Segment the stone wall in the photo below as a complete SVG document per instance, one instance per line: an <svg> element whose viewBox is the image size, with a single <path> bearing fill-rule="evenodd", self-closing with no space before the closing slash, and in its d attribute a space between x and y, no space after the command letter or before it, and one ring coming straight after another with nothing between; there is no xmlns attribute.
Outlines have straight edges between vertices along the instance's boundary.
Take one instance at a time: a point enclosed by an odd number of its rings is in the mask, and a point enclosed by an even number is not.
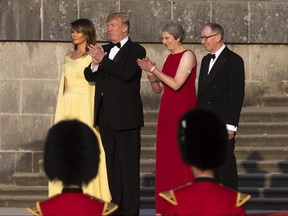
<svg viewBox="0 0 288 216"><path fill-rule="evenodd" d="M37 172L42 168L39 162L42 157L43 140L48 129L53 123L60 74L64 55L73 48L69 40L70 28L69 23L73 20L84 16L94 21L97 31L98 42L103 43L107 42L105 22L108 13L118 11L128 12L131 16L131 39L140 43L146 48L149 57L155 61L160 69L164 59L168 52L160 42L159 29L164 22L170 19L175 19L182 23L187 33L184 46L195 51L199 66L202 58L206 53L199 41L199 28L207 21L220 22L225 29L225 41L230 48L242 56L245 62L246 84L246 92L244 106L261 106L261 97L269 95L283 95L282 85L288 80L287 74L288 63L287 59L288 49L288 0L276 1L223 1L204 1L180 0L176 1L122 0L0 0L0 145L0 183L11 184L13 172ZM145 110L154 110L158 109L160 95L153 94L144 72L141 91Z"/></svg>
<svg viewBox="0 0 288 216"><path fill-rule="evenodd" d="M221 23L227 32L225 41L231 43L254 43L273 44L278 43L283 44L288 44L288 30L287 26L288 0L252 1L242 0L214 0L210 1L206 0L160 0L156 1L146 0L0 0L0 23L1 27L0 36L0 40L24 40L65 41L69 40L70 27L69 24L72 20L82 17L90 18L95 24L97 30L99 42L107 40L106 33L106 17L111 12L123 11L129 13L131 18L131 37L136 41L149 43L154 42L159 43L159 29L161 25L169 19L174 19L182 23L186 31L187 35L185 42L194 43L199 43L199 30L202 25L209 21Z"/></svg>

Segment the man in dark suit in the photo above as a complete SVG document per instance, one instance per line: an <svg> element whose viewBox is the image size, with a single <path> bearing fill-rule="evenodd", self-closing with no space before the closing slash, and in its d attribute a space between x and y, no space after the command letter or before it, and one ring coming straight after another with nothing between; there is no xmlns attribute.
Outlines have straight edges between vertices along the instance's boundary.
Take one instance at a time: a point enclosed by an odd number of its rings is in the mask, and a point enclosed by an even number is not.
<svg viewBox="0 0 288 216"><path fill-rule="evenodd" d="M96 82L95 111L94 125L99 127L102 141L106 156L106 161L109 185L113 202L119 205L117 215L139 215L140 195L140 129L144 125L142 100L140 94L140 84L142 71L138 65L136 59L146 57L146 52L144 48L138 44L131 41L128 35L130 27L129 19L127 13L113 13L108 16L107 21L107 30L111 43L103 46L95 45L90 45L89 52L93 59L92 63L86 68L84 72L86 80Z"/></svg>
<svg viewBox="0 0 288 216"><path fill-rule="evenodd" d="M223 42L224 34L224 29L219 24L209 23L203 26L201 30L201 42L209 53L202 59L199 77L198 80L198 88L196 106L211 109L220 115L225 119L226 123L229 142L228 157L227 163L218 170L216 177L222 184L235 190L238 188L238 180L236 159L234 154L235 142L235 138L244 96L245 80L244 63L242 58L238 55L230 50Z"/></svg>

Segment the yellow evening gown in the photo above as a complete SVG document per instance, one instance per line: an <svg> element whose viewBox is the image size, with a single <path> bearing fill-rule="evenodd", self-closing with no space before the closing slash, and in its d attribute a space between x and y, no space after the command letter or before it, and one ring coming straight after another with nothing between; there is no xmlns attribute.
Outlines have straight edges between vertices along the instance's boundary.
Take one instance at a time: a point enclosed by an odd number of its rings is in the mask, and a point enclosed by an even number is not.
<svg viewBox="0 0 288 216"><path fill-rule="evenodd" d="M100 160L98 173L97 177L90 182L89 185L82 187L84 192L108 202L111 202L111 196L108 184L105 155L99 132L93 127L94 115L94 103L95 85L88 83L84 76L84 69L90 64L92 60L91 56L87 55L75 60L74 60L65 55L61 76L58 96L55 117L55 123L65 119L77 119L85 123L93 129L99 141L100 155ZM53 196L62 192L62 181L49 181L49 197ZM64 93L64 76L66 79L66 88Z"/></svg>

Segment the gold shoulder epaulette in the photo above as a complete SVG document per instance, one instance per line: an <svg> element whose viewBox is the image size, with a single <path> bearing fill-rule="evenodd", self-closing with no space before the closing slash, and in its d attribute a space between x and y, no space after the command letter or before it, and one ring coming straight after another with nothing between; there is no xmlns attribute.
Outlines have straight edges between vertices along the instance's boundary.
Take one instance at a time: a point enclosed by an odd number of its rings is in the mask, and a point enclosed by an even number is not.
<svg viewBox="0 0 288 216"><path fill-rule="evenodd" d="M109 215L113 212L118 208L118 205L117 205L113 203L105 203L104 208L102 214L103 215Z"/></svg>
<svg viewBox="0 0 288 216"><path fill-rule="evenodd" d="M176 198L173 190L169 190L171 191L163 192L159 193L159 196L163 198L170 203L176 206L177 204L178 206L177 200Z"/></svg>
<svg viewBox="0 0 288 216"><path fill-rule="evenodd" d="M246 203L251 197L251 195L238 192L237 197L236 203L236 207L239 207Z"/></svg>
<svg viewBox="0 0 288 216"><path fill-rule="evenodd" d="M37 207L36 205L35 207L31 208L27 208L28 213L29 212L34 216L41 216L41 214L38 208Z"/></svg>
<svg viewBox="0 0 288 216"><path fill-rule="evenodd" d="M190 182L186 184L178 187L172 190L164 192L159 193L160 198L161 197L170 203L174 205L178 205L178 203L176 197L174 193L174 191L176 191L180 189L184 188L191 185L193 183L191 182Z"/></svg>

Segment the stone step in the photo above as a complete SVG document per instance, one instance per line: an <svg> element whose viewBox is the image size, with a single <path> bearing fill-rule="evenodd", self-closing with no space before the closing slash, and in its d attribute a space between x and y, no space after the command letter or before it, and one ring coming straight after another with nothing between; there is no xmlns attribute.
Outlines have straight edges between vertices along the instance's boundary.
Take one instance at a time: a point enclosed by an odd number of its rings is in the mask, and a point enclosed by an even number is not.
<svg viewBox="0 0 288 216"><path fill-rule="evenodd" d="M240 119L239 123L244 122L288 122L288 106L282 107L277 107L273 106L275 107L243 107L241 112ZM152 126L149 124L157 124L158 112L153 110L151 111L146 111L144 112L145 122L145 126ZM285 97L285 99L288 98L288 97Z"/></svg>
<svg viewBox="0 0 288 216"><path fill-rule="evenodd" d="M248 133L247 135L237 134L236 138L236 145L238 146L253 147L271 147L269 146L277 147L286 147L288 144L288 134L272 134L266 135L268 134L262 135L256 134L249 135ZM142 135L141 138L141 146L144 147L155 147L156 145L156 139L155 135Z"/></svg>
<svg viewBox="0 0 288 216"><path fill-rule="evenodd" d="M288 123L267 123L263 124L259 123L245 123L240 125L239 125L236 138L240 136L247 136L245 135L252 136L267 136L274 135L269 139L273 139L274 137L281 136L286 134L288 130ZM142 134L142 139L141 141L142 145L155 146L156 146L156 129L155 131L148 129L142 129L141 136ZM282 139L284 138L279 138Z"/></svg>
<svg viewBox="0 0 288 216"><path fill-rule="evenodd" d="M265 188L259 187L261 188L255 187L240 187L239 186L238 191L243 193L250 194L252 198L253 197L268 198L274 197L283 198L287 198L288 192L288 188L286 187L272 187L274 188L266 187ZM147 187L141 187L141 196L144 197L151 197L155 196L155 187L151 186Z"/></svg>
<svg viewBox="0 0 288 216"><path fill-rule="evenodd" d="M242 187L288 187L288 174L286 173L268 172L270 173L244 173L238 170L239 174L239 185ZM46 193L48 182L46 177L42 174L38 174L34 174L38 179L42 178L41 182L47 182L41 186L33 185L29 186L25 185L26 186L8 185L0 185L0 190L4 193L9 195L25 193L36 195ZM141 172L140 175L141 187L147 187L154 186L155 180L155 172ZM34 178L32 174L26 173L18 173L17 177L21 178L21 182L32 182ZM17 182L17 178L15 178L15 182Z"/></svg>
<svg viewBox="0 0 288 216"><path fill-rule="evenodd" d="M237 160L237 168L239 173L288 173L288 161L286 160L267 160L263 161L255 160Z"/></svg>
<svg viewBox="0 0 288 216"><path fill-rule="evenodd" d="M13 181L16 187L17 186L47 186L48 184L48 179L45 175L45 174L40 172L34 173L24 173L20 172L18 173L14 173L13 176Z"/></svg>
<svg viewBox="0 0 288 216"><path fill-rule="evenodd" d="M252 198L245 204L245 208L249 213L249 210L253 210L255 212L265 212L263 211L271 212L288 211L288 199L286 198ZM141 208L146 208L151 209L155 208L155 198L153 197L141 197L140 202L141 200Z"/></svg>
<svg viewBox="0 0 288 216"><path fill-rule="evenodd" d="M237 133L237 135L254 134L264 135L271 134L283 134L287 133L288 129L288 123L286 122L244 122L240 122Z"/></svg>
<svg viewBox="0 0 288 216"><path fill-rule="evenodd" d="M239 122L287 122L288 118L288 107L243 107L241 113Z"/></svg>
<svg viewBox="0 0 288 216"><path fill-rule="evenodd" d="M33 186L35 187L29 186L16 187L14 186L1 186L0 189L2 195L11 196L42 196L47 198L48 191L48 187L42 186ZM245 193L249 194L254 197L287 197L288 191L287 187L278 187L280 188L275 187L271 188L269 187L265 188L251 187L239 187L239 191ZM150 196L154 196L155 194L155 187L153 186L141 186L140 190L142 198L143 197Z"/></svg>
<svg viewBox="0 0 288 216"><path fill-rule="evenodd" d="M156 147L141 147L141 158L144 159L144 158L147 159L155 159L156 157Z"/></svg>
<svg viewBox="0 0 288 216"><path fill-rule="evenodd" d="M239 191L251 194L252 198L247 206L247 210L259 210L263 211L278 210L287 210L282 206L288 206L287 198L288 196L288 164L287 160L288 142L288 107L268 107L262 108L248 107L244 107L241 114L239 128L236 138L236 146L235 153L237 158L239 178ZM141 186L140 190L141 196L141 208L154 208L155 178L155 161L157 121L158 113L157 111L144 112L145 118L145 127L143 127L141 132L142 136L141 159L141 171L140 176ZM13 187L5 187L0 185L0 207L21 207L34 206L36 201L42 200L47 198L48 180L43 173L15 173L13 176L14 183Z"/></svg>
<svg viewBox="0 0 288 216"><path fill-rule="evenodd" d="M157 127L157 123L146 123L145 125L141 130L141 135L152 135L156 136Z"/></svg>
<svg viewBox="0 0 288 216"><path fill-rule="evenodd" d="M268 186L279 187L284 185L288 187L288 163L285 159L284 161L270 160L261 161L255 160L238 160L238 172L243 174L239 175L239 184L245 186L250 186L261 187ZM44 188L40 186L48 186L48 181L43 173L15 173L13 177L15 186L17 186L19 190L26 190L25 187L34 189L29 193L33 194L42 193L37 191ZM154 186L154 181L155 176L153 173L155 170L155 159L141 159L141 186ZM13 190L8 193L12 194Z"/></svg>
<svg viewBox="0 0 288 216"><path fill-rule="evenodd" d="M264 135L262 136L271 135L279 135L286 134L288 130L288 122L240 122L238 127L237 136L254 135ZM155 123L151 123L146 126L142 128L141 133L143 139L146 139L146 136L153 136L149 138L154 142L156 143L156 132L157 126Z"/></svg>
<svg viewBox="0 0 288 216"><path fill-rule="evenodd" d="M281 188L285 187L288 188L288 174L286 173L275 173L271 172L269 173L239 173L238 175L238 179L239 187L246 187L265 188ZM287 196L288 198L288 193Z"/></svg>
<svg viewBox="0 0 288 216"><path fill-rule="evenodd" d="M154 196L150 196L148 197L140 197L140 208L143 209L155 209L155 198Z"/></svg>
<svg viewBox="0 0 288 216"><path fill-rule="evenodd" d="M275 122L240 122L238 128L237 135L254 134L259 134L263 135L272 134L285 134L288 130L288 123L286 122L279 121ZM147 123L141 130L141 134L144 135L153 135L156 137L157 124L155 123Z"/></svg>
<svg viewBox="0 0 288 216"><path fill-rule="evenodd" d="M238 172L243 173L267 173L271 172L288 173L288 161L284 160L267 160L263 161L255 160L237 160L237 166ZM140 168L141 172L154 172L155 170L155 159L141 159L141 163Z"/></svg>
<svg viewBox="0 0 288 216"><path fill-rule="evenodd" d="M249 201L245 206L247 210L259 211L263 212L264 211L269 211L273 212L281 210L286 212L288 209L288 199L287 201L288 193L287 183L288 178L288 174L276 174L272 175L268 174L267 175L263 174L264 175L254 174L239 174L239 191L245 193L249 194L253 197ZM143 187L141 193L146 197L141 197L141 208L154 208L155 206L154 202L155 202L154 194L155 190L154 186ZM256 184L254 183L265 185L269 185L272 187L260 187L259 185L255 187L251 186L246 186L241 184L241 182L246 179L250 185ZM150 175L154 182L153 174L147 175L147 180ZM268 178L272 178L269 182ZM278 182L275 181L279 178ZM275 182L272 185L271 182Z"/></svg>
<svg viewBox="0 0 288 216"><path fill-rule="evenodd" d="M247 203L244 207L248 210L253 210L257 209L258 211L261 210L268 210L272 212L277 211L287 211L288 209L288 198L254 198L252 197Z"/></svg>
<svg viewBox="0 0 288 216"><path fill-rule="evenodd" d="M24 186L6 185L0 185L0 189L1 195L14 196L14 195L19 196L28 196L32 195L37 196L48 196L48 185L44 186Z"/></svg>
<svg viewBox="0 0 288 216"><path fill-rule="evenodd" d="M247 122L247 120L244 122L239 121L239 125L238 129L237 134L241 135L246 134L285 134L288 130L288 123L284 121L283 122L283 118L282 114L277 121L273 120L265 121L262 120L264 119L259 116L257 120L258 121ZM144 135L156 135L157 126L157 122L150 122L145 124L145 125L141 130L141 134ZM287 114L285 115L288 115L288 111ZM287 117L286 120L288 120Z"/></svg>
<svg viewBox="0 0 288 216"><path fill-rule="evenodd" d="M287 159L288 151L288 147L237 147L235 150L235 155L238 161L239 160L272 160L276 159L281 160L285 160ZM155 159L156 157L156 148L154 147L141 147L141 158L144 159Z"/></svg>
<svg viewBox="0 0 288 216"><path fill-rule="evenodd" d="M12 185L7 186L7 185L3 186L2 184L0 187L0 208L3 207L24 208L31 207L35 206L37 201L39 201L44 200L48 198L47 193L48 195L48 187L34 186L24 186L16 187ZM153 188L141 187L140 192L141 199L151 196L154 198L154 186Z"/></svg>
<svg viewBox="0 0 288 216"><path fill-rule="evenodd" d="M235 150L235 155L238 161L239 160L272 160L276 159L281 160L285 160L287 159L288 151L288 147L274 147L270 146L272 147L236 147ZM235 144L238 146L238 143Z"/></svg>
<svg viewBox="0 0 288 216"><path fill-rule="evenodd" d="M150 122L157 123L158 115L158 110L151 110L149 111L144 111L144 124L146 125L148 123L152 123Z"/></svg>
<svg viewBox="0 0 288 216"><path fill-rule="evenodd" d="M244 187L265 188L270 188L268 187L275 188L281 188L285 187L288 188L288 173L258 173L243 173L239 172L238 175L238 181L239 187ZM155 173L151 172L146 172L148 173L141 173L141 183L142 187L154 187L155 185ZM287 196L288 198L288 193Z"/></svg>
<svg viewBox="0 0 288 216"><path fill-rule="evenodd" d="M154 187L155 185L155 173L153 172L141 172L140 175L140 185L143 187Z"/></svg>
<svg viewBox="0 0 288 216"><path fill-rule="evenodd" d="M270 209L270 206L267 210L273 209L275 206L281 210L286 210L281 207L284 202L282 198L288 197L288 174L278 173L261 173L263 174L255 173L239 173L239 191L246 193L252 194L254 198L260 197L262 199L256 199L249 205L248 209L254 209L266 210L266 208L261 205L266 202L261 201L260 203L255 202L263 199L267 199L271 197L276 199L277 198L282 205L273 205ZM22 207L33 206L35 202L40 200L47 199L47 191L48 187L36 186L21 186L15 187L14 185L6 186L0 185L0 194L3 194L0 197L0 207ZM154 190L155 173L140 173L141 181L141 208L154 208ZM42 173L37 175L36 172L33 176L45 178ZM24 173L21 176L19 172L17 176L23 179ZM28 175L27 174L28 178L33 178L32 175Z"/></svg>
<svg viewBox="0 0 288 216"><path fill-rule="evenodd" d="M141 146L144 147L155 147L156 145L156 136L154 135L141 135Z"/></svg>
<svg viewBox="0 0 288 216"><path fill-rule="evenodd" d="M256 135L252 134L254 135L237 135L235 138L236 142L236 146L251 147L272 147L270 146L277 147L287 147L288 145L288 135L286 134L280 134L274 135L276 134L268 135Z"/></svg>
<svg viewBox="0 0 288 216"><path fill-rule="evenodd" d="M288 96L282 95L279 95L275 96L262 96L260 100L262 105L262 106L269 107L287 107L288 105Z"/></svg>
<svg viewBox="0 0 288 216"><path fill-rule="evenodd" d="M278 187L280 188L274 187L273 188L267 187L263 188L251 187L239 187L239 192L240 192L252 195L251 196L251 197L268 198L278 197L279 198L287 198L288 192L288 188L286 187Z"/></svg>
<svg viewBox="0 0 288 216"><path fill-rule="evenodd" d="M155 159L140 159L140 171L146 173L151 172L155 172Z"/></svg>
<svg viewBox="0 0 288 216"><path fill-rule="evenodd" d="M16 208L14 207L21 208L33 207L35 206L37 201L39 201L47 199L47 196L43 196L31 195L30 196L24 195L19 195L15 196L15 195L8 196L4 195L0 195L0 207L11 207Z"/></svg>
<svg viewBox="0 0 288 216"><path fill-rule="evenodd" d="M17 187L13 185L0 185L0 194L13 197L11 196L42 196L47 198L48 196L48 186L17 186ZM152 195L154 196L154 186L150 186L146 187L147 186L141 186L140 188L141 196Z"/></svg>
<svg viewBox="0 0 288 216"><path fill-rule="evenodd" d="M154 197L155 195L155 188L154 186L150 186L146 187L141 186L140 191L140 196L143 197Z"/></svg>

